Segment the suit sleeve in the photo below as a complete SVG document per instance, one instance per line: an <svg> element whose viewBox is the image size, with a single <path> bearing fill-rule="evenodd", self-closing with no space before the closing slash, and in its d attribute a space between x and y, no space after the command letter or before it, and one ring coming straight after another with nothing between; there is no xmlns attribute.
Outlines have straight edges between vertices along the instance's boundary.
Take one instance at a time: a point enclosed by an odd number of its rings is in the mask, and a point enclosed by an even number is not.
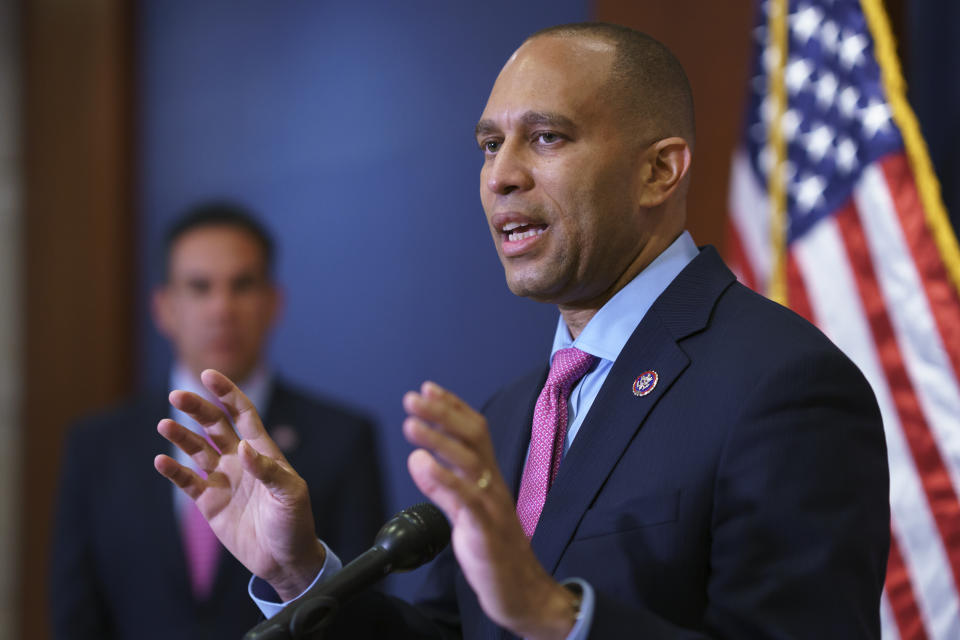
<svg viewBox="0 0 960 640"><path fill-rule="evenodd" d="M702 629L691 631L677 628L648 610L618 602L614 593L599 593L590 638L618 638L624 629L635 629L643 638L763 638L786 637L879 638L879 601L884 579L889 543L888 471L882 423L872 392L858 370L842 355L829 351L782 366L745 395L720 455L714 490L707 603Z"/></svg>
<svg viewBox="0 0 960 640"><path fill-rule="evenodd" d="M375 427L370 421L357 421L350 425L352 437L347 441L337 479L337 490L328 492L336 502L328 511L315 512L314 516L319 519L324 538L346 563L370 547L378 530L385 522L382 470L375 437Z"/></svg>
<svg viewBox="0 0 960 640"><path fill-rule="evenodd" d="M70 431L65 449L52 539L50 579L50 609L54 640L108 640L114 636L107 613L105 600L96 578L96 567L92 557L91 539L92 533L87 517L90 512L87 487L90 465L95 462L84 448L85 432L75 427Z"/></svg>

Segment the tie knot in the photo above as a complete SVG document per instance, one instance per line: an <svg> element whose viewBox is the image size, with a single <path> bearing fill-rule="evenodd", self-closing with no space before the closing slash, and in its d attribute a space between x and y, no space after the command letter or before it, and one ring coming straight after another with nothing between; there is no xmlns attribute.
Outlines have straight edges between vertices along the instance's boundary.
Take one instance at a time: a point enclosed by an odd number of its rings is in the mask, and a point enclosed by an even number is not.
<svg viewBox="0 0 960 640"><path fill-rule="evenodd" d="M571 347L557 351L554 355L546 384L552 386L557 386L567 391L581 378L586 374L597 358L592 355L577 348Z"/></svg>

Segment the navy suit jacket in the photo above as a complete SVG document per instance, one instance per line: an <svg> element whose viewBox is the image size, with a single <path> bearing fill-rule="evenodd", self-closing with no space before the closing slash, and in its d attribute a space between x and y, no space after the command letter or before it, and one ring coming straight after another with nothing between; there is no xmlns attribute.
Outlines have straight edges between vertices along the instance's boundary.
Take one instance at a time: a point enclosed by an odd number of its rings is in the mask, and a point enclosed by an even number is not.
<svg viewBox="0 0 960 640"><path fill-rule="evenodd" d="M879 638L879 605L889 544L888 475L882 422L871 389L857 368L810 323L738 284L712 248L706 248L676 277L644 317L613 366L558 472L531 544L542 565L558 580L579 576L593 585L597 598L590 638ZM399 637L510 638L485 616L449 549L434 561L416 609L371 595L349 607L336 626L348 637ZM516 494L530 434L534 404L548 373L544 366L497 393L484 408L502 472ZM658 382L650 394L639 398L631 390L637 377L650 369L658 374ZM349 613L366 610L365 621Z"/></svg>
<svg viewBox="0 0 960 640"><path fill-rule="evenodd" d="M164 393L138 399L114 411L84 420L71 429L66 446L51 561L51 601L54 636L57 640L170 640L239 638L263 617L246 593L250 573L223 549L209 600L199 603L193 598L179 529L174 514L173 485L153 469L152 458L170 447L156 431L157 422L171 413ZM383 519L380 474L373 424L363 416L326 401L320 401L281 383L274 383L264 424L286 448L285 455L307 482L319 534L348 559L368 548Z"/></svg>

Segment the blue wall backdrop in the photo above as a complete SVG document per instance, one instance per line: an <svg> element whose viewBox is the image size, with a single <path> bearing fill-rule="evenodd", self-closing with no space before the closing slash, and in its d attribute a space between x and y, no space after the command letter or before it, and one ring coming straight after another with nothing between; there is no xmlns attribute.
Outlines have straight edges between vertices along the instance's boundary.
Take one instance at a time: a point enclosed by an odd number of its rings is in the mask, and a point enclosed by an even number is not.
<svg viewBox="0 0 960 640"><path fill-rule="evenodd" d="M500 384L546 360L556 319L555 309L512 297L505 285L478 198L480 158L472 132L500 66L528 33L551 24L587 19L586 0L451 2L293 2L167 0L141 3L138 17L139 183L141 314L141 387L165 385L170 353L152 326L147 309L148 291L159 279L159 243L165 226L185 205L210 196L234 196L261 211L279 241L278 277L287 291L287 305L270 349L271 360L286 376L308 388L341 398L379 418L390 505L395 510L421 499L405 470L408 447L400 435L402 393L429 378L449 387L477 407ZM394 587L405 591L417 581L411 576Z"/></svg>

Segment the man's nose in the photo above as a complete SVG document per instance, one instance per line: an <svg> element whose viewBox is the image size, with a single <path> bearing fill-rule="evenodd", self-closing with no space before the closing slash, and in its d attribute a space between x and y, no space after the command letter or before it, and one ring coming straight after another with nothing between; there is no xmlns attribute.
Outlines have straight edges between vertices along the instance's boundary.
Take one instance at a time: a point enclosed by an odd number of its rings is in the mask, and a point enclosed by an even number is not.
<svg viewBox="0 0 960 640"><path fill-rule="evenodd" d="M531 189L534 185L529 159L529 152L518 139L511 141L505 141L492 159L488 161L484 177L487 189L498 195L506 195L515 191L523 191Z"/></svg>
<svg viewBox="0 0 960 640"><path fill-rule="evenodd" d="M232 314L235 308L237 296L231 291L229 287L223 287L214 290L210 298L210 305L214 313L219 316L228 316Z"/></svg>

